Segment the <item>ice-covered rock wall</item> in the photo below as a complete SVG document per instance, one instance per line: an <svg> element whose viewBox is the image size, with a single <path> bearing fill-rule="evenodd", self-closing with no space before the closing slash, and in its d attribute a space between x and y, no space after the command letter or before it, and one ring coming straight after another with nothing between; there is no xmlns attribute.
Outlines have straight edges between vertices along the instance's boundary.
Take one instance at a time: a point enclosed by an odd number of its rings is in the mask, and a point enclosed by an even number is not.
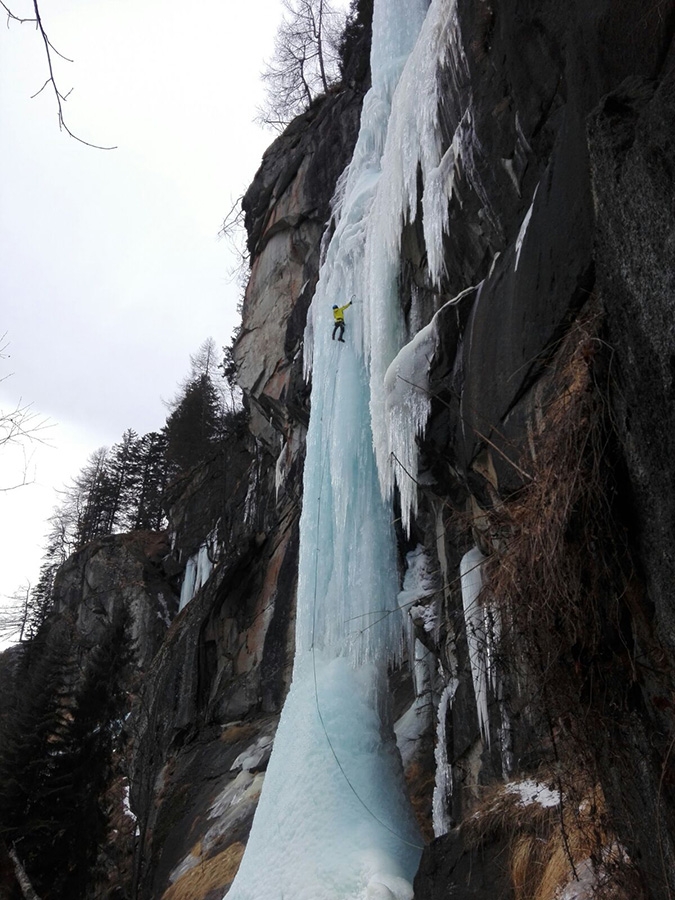
<svg viewBox="0 0 675 900"><path fill-rule="evenodd" d="M235 878L261 788L265 798L232 897L406 897L422 842L409 807L394 735L402 754L417 816L430 845L415 881L416 900L483 898L510 890L504 870L515 837L491 831L482 843L463 845L483 798L534 809L538 828L544 807L522 786L536 783L553 831L561 813L587 807L539 784L537 771L566 773L574 763L561 752L571 734L604 794L605 820L637 868L624 890L664 900L675 891L673 729L672 485L675 479L669 444L672 383L673 61L669 2L648 13L636 0L546 0L531 9L518 2L375 0L376 65L357 140L365 82L358 79L315 105L272 145L245 200L252 268L235 355L253 429L228 458L191 475L170 497L175 552L150 565L113 547L119 570L149 588L125 593L148 659L130 729L130 802L139 830L132 895L143 900L222 896ZM578 644L565 644L544 614L551 596L525 590L544 553L513 570L507 552L553 520L556 505L534 491L551 444L551 410L567 394L608 411L600 441L583 414L556 437L587 433L608 490L602 501L616 534L597 531L590 510L573 508L559 541L582 566L595 618L580 618ZM497 613L508 601L490 588L503 583L528 594L531 614L566 696L506 652L513 632ZM92 550L84 570L69 569L70 612L85 590L81 624L95 636L116 575ZM173 611L181 571L218 524L217 553L201 557L204 582L174 620L149 664ZM622 590L599 590L598 560L616 538L629 574ZM331 343L331 305L348 301L346 345ZM268 755L294 665L294 686L273 756ZM335 185L340 182L320 280L319 261ZM518 532L518 517L534 495L542 502ZM407 658L415 678L398 669L385 678L387 663ZM560 382L579 328L587 335ZM564 484L570 473L550 465L550 485ZM586 632L595 623L602 638L589 651Z"/></svg>

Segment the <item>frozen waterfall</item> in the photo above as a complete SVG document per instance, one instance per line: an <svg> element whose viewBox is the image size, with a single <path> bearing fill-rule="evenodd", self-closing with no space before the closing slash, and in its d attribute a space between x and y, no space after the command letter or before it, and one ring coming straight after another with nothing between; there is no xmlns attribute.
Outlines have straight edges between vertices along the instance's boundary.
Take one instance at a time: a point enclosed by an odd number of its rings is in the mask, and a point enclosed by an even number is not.
<svg viewBox="0 0 675 900"><path fill-rule="evenodd" d="M365 98L359 136L351 164L341 180L335 212L336 228L326 253L307 326L305 359L312 372L311 416L307 440L300 550L295 663L292 684L282 715L247 849L227 900L409 900L422 842L410 807L386 700L387 665L403 653L405 620L396 603L399 590L392 518L390 464L383 398L385 373L406 339L398 298L398 231L413 199L408 170L421 160L426 173L443 166L431 123L437 101L434 80L456 4L423 0L376 0L373 20L372 87ZM347 314L346 344L331 341L332 307L355 300ZM419 119L406 128L404 119L415 108Z"/></svg>

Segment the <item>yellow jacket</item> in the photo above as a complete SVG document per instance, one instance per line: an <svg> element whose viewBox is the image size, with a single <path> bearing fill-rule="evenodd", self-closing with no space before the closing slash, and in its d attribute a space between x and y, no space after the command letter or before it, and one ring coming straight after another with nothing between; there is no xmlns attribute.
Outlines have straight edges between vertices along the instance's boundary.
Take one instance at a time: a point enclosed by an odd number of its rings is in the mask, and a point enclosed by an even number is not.
<svg viewBox="0 0 675 900"><path fill-rule="evenodd" d="M340 323L344 323L344 312L348 307L352 305L351 301L343 306L334 308L333 311L335 322Z"/></svg>

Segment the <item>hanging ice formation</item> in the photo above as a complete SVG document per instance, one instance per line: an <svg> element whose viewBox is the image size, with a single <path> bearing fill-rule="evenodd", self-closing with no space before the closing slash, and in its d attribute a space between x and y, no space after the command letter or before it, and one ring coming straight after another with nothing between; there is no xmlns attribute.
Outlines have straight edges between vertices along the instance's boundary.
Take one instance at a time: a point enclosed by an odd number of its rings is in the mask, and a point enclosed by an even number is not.
<svg viewBox="0 0 675 900"><path fill-rule="evenodd" d="M217 536L218 522L198 550L187 562L181 589L179 604L179 611L181 611L207 581L213 569L213 562L219 551Z"/></svg>
<svg viewBox="0 0 675 900"><path fill-rule="evenodd" d="M227 900L409 900L422 843L409 804L386 702L386 666L402 652L404 618L397 606L398 581L390 499L393 485L390 432L387 420L385 374L406 340L397 289L399 238L402 222L417 210L417 164L446 198L428 205L427 239L436 241L447 227L444 209L452 185L450 156L442 156L436 132L438 66L444 63L455 22L455 2L416 0L376 0L373 19L372 86L364 101L360 132L352 161L339 183L335 232L326 252L305 335L306 363L312 371L311 415L307 439L300 549L295 661L292 685L284 707L247 849ZM331 308L355 298L347 316L346 344L331 341ZM434 278L440 278L442 261L433 255Z"/></svg>
<svg viewBox="0 0 675 900"><path fill-rule="evenodd" d="M460 565L461 589L471 670L479 724L485 745L490 746L490 734L488 714L488 686L495 696L499 693L494 654L499 640L500 624L498 613L481 599L482 578L482 568L486 558L479 548L475 547L463 556Z"/></svg>

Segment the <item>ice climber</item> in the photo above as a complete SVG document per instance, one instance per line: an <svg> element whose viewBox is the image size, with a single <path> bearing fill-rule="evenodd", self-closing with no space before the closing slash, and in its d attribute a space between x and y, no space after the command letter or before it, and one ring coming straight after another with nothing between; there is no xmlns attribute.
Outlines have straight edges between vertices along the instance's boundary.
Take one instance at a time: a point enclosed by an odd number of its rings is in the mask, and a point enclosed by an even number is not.
<svg viewBox="0 0 675 900"><path fill-rule="evenodd" d="M338 341L344 342L343 336L345 328L344 311L353 304L350 300L346 305L339 307L334 304L332 308L335 322L332 334L332 339L335 340L336 333L339 331Z"/></svg>

